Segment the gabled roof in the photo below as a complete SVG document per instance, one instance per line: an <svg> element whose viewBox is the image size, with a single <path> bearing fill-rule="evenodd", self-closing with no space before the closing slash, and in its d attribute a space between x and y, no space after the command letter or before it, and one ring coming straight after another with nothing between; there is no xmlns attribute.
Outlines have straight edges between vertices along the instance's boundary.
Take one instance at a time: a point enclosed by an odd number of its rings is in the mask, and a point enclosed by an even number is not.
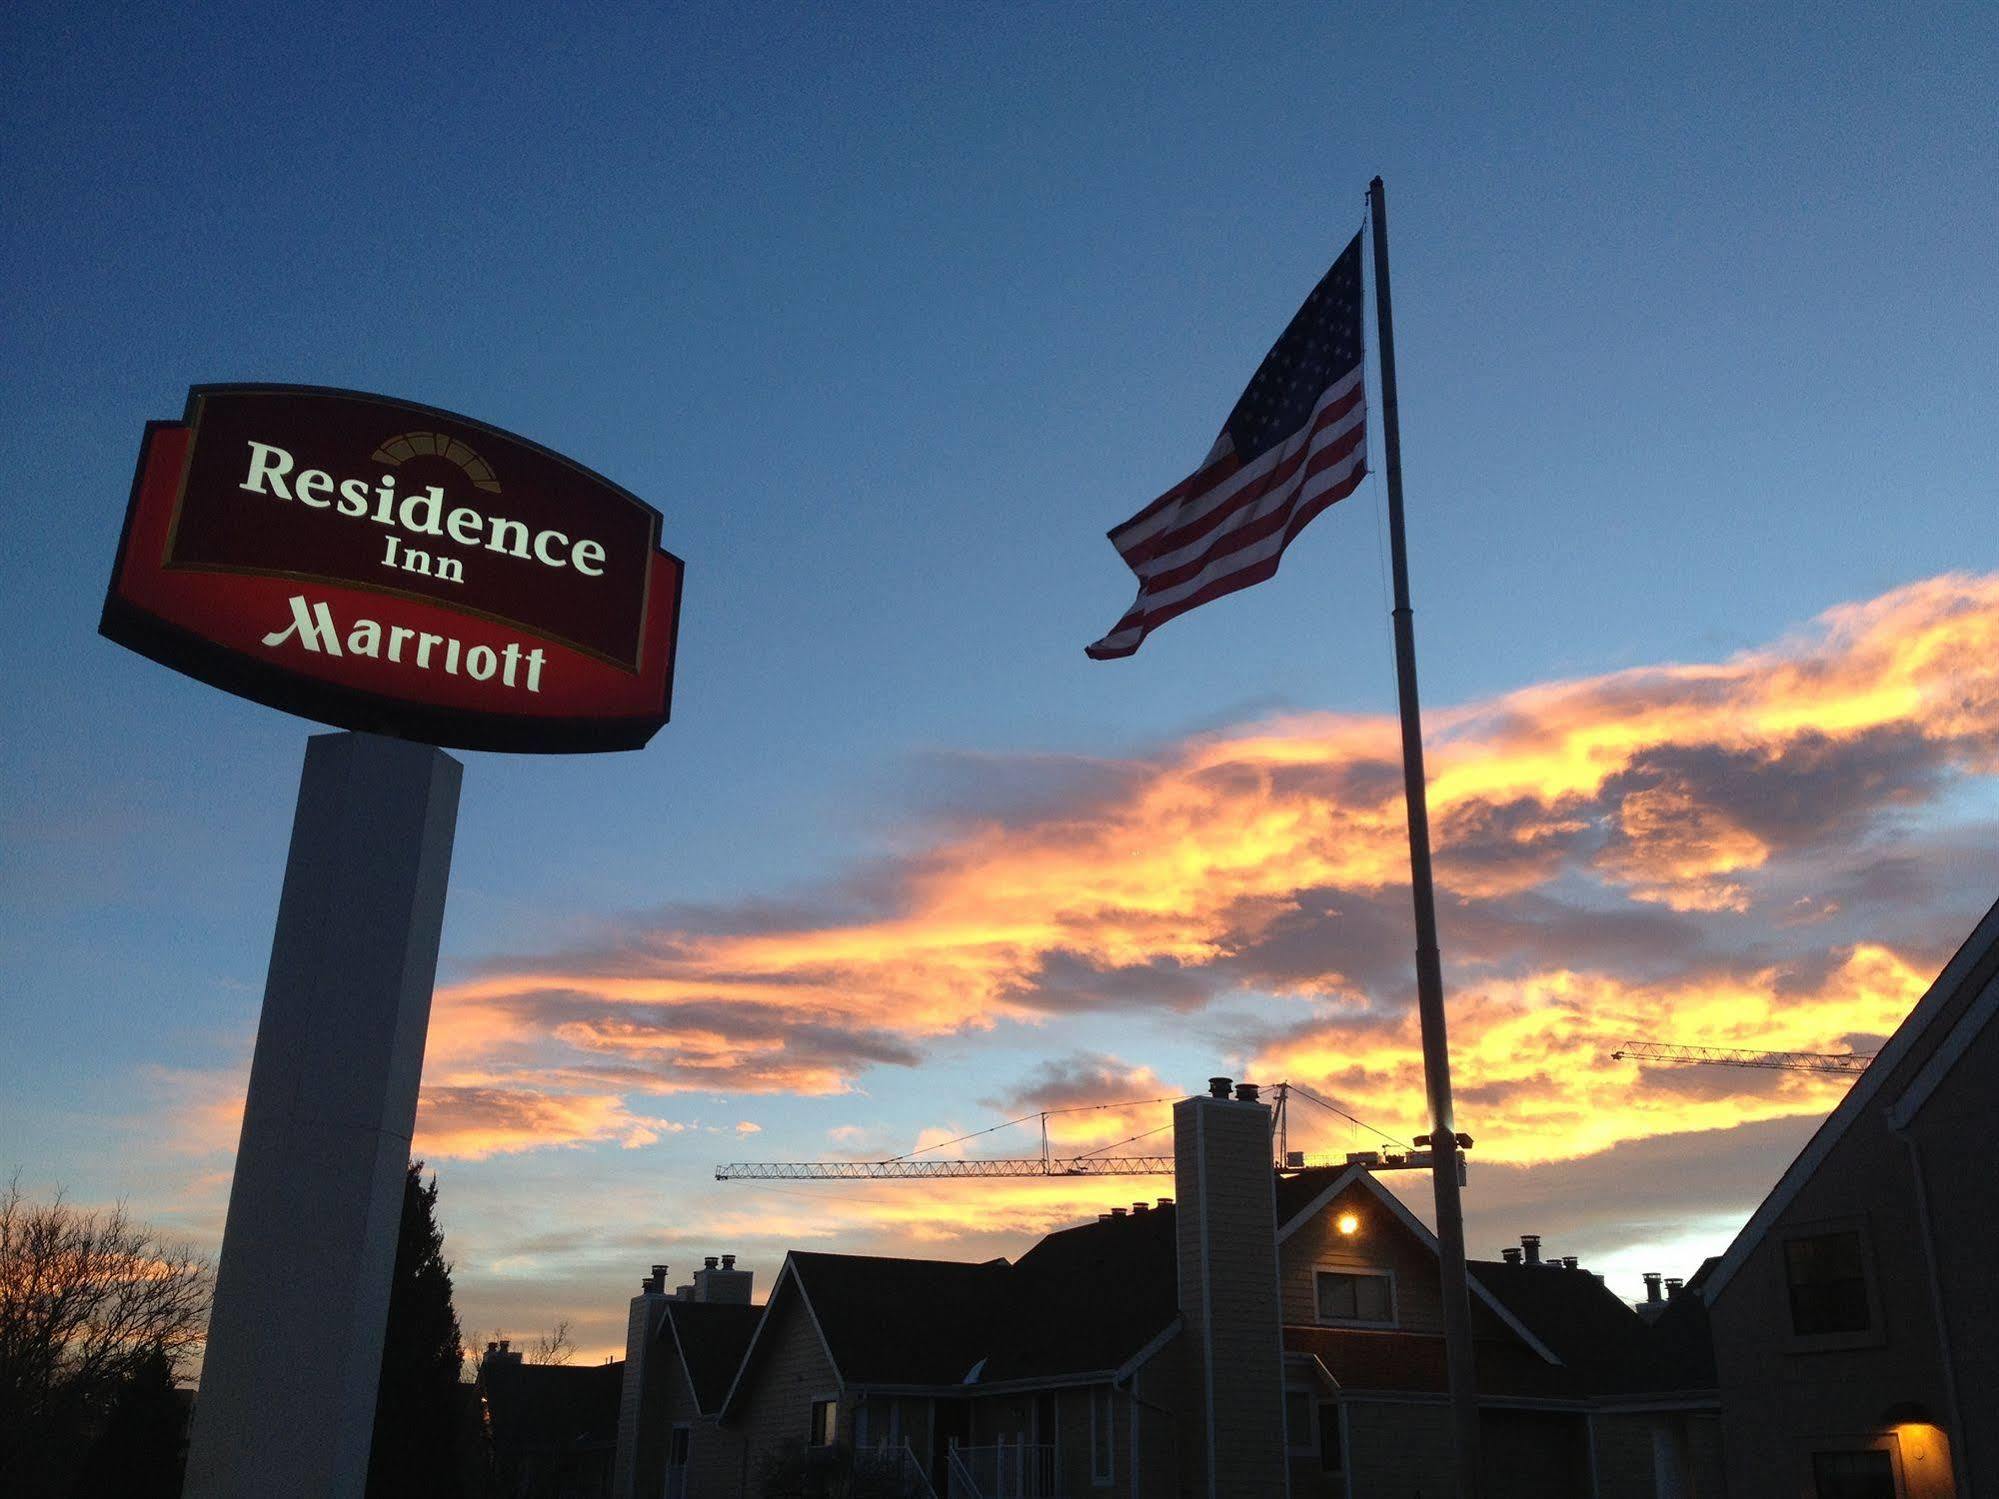
<svg viewBox="0 0 1999 1499"><path fill-rule="evenodd" d="M834 1254L793 1252L787 1258L842 1382L940 1384L961 1382L976 1362L986 1354L1011 1268L1004 1259L973 1263Z"/></svg>
<svg viewBox="0 0 1999 1499"><path fill-rule="evenodd" d="M1719 1257L1708 1257L1647 1330L1642 1362L1629 1386L1633 1392L1669 1392L1714 1391L1718 1384L1707 1303L1701 1291L1719 1264Z"/></svg>
<svg viewBox="0 0 1999 1499"><path fill-rule="evenodd" d="M1898 1099L1888 1091L1893 1082L1924 1099L1943 1069L1932 1075L1928 1067L1941 1054L1968 1047L1970 1037L1962 1023L1932 1038L1931 1032L1950 1025L1949 1016L1967 1023L1980 1014L1979 1026L1991 1017L1990 987L1999 983L1999 902L1995 902L1892 1036L1801 1151L1726 1250L1702 1292L1711 1307L1744 1262L1809 1181L1852 1125L1874 1106L1893 1107ZM1936 1047L1914 1078L1904 1079L1905 1064L1927 1041Z"/></svg>
<svg viewBox="0 0 1999 1499"><path fill-rule="evenodd" d="M717 1414L763 1315L763 1308L758 1306L673 1300L666 1303L661 1338L672 1343L683 1366L699 1413L706 1415Z"/></svg>
<svg viewBox="0 0 1999 1499"><path fill-rule="evenodd" d="M1466 1267L1471 1277L1532 1331L1593 1394L1625 1389L1644 1366L1649 1329L1641 1317L1590 1272L1553 1265L1533 1265L1471 1260Z"/></svg>
<svg viewBox="0 0 1999 1499"><path fill-rule="evenodd" d="M1429 1255L1441 1259L1441 1245L1434 1235L1363 1163L1343 1167L1316 1168L1278 1179L1278 1241L1280 1245L1352 1186L1358 1184L1371 1194ZM1475 1276L1468 1276L1468 1290L1473 1298L1484 1303L1537 1354L1552 1364L1563 1360L1538 1334Z"/></svg>
<svg viewBox="0 0 1999 1499"><path fill-rule="evenodd" d="M1080 1225L1048 1235L1013 1265L1002 1259L976 1263L798 1252L786 1256L764 1313L725 1380L715 1410L732 1404L780 1303L794 1300L811 1323L841 1384L907 1388L978 1387L1111 1377L1149 1354L1178 1321L1174 1213L1170 1207Z"/></svg>
<svg viewBox="0 0 1999 1499"><path fill-rule="evenodd" d="M1170 1205L1126 1216L1096 1221L1049 1234L1014 1264L1007 1291L1008 1314L1000 1321L978 1383L988 1385L1022 1379L1045 1379L1117 1371L1178 1316L1175 1209Z"/></svg>

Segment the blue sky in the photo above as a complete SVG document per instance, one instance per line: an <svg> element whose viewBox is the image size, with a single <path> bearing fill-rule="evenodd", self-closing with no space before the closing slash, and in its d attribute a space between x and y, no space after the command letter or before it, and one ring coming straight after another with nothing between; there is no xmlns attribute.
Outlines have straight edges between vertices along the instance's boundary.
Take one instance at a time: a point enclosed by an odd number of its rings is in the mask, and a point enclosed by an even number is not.
<svg viewBox="0 0 1999 1499"><path fill-rule="evenodd" d="M1054 766L1163 764L1190 740L1293 712L1393 709L1377 481L1313 526L1274 582L1166 627L1133 662L1093 665L1080 652L1129 603L1128 575L1101 534L1198 461L1259 356L1360 219L1371 174L1389 188L1414 586L1425 698L1439 714L1540 684L1769 647L1831 608L1998 562L1994 467L1999 35L1980 8L1433 8L853 7L466 9L226 7L189 12L17 5L2 22L5 548L0 548L0 1137L25 1180L212 1232L229 1152L160 1144L190 1103L241 1089L306 725L180 679L93 634L141 428L203 380L281 380L371 389L475 415L567 452L652 501L688 570L675 719L643 754L570 759L469 755L441 979L463 983L503 960L592 948L754 904L821 902L1013 793L1045 808ZM924 1127L980 1124L1062 1058L1101 1057L1192 1087L1263 989L1141 1024L1113 1006L903 1038L924 1064L860 1066L835 1094L625 1094L628 1108L687 1127L636 1150L600 1140L440 1167L472 1323L616 1304L679 1195L711 1239L774 1198L717 1195L703 1168L732 1154L821 1154L843 1125L906 1142ZM1927 959L1992 893L1990 764L1969 750L1910 832L1963 843L1967 890L1907 917L1907 952ZM568 1247L516 1254L492 1223L532 1201ZM758 1123L755 1149L703 1129Z"/></svg>

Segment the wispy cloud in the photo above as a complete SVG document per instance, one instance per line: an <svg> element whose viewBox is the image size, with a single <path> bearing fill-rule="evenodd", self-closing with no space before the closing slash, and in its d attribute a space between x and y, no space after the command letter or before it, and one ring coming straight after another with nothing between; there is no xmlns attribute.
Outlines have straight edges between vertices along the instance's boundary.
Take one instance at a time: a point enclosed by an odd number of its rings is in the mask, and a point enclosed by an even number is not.
<svg viewBox="0 0 1999 1499"><path fill-rule="evenodd" d="M1829 1085L1811 1078L1670 1080L1605 1060L1615 1042L1643 1033L1740 1046L1827 1047L1892 1028L1941 956L1934 913L1868 891L1949 844L1936 814L1958 789L1999 769L1999 577L1945 575L1832 611L1790 637L1717 663L1674 664L1538 685L1433 714L1430 752L1432 809L1461 1098L1484 1120L1480 1154L1515 1161L1574 1156L1630 1139L1824 1110ZM955 792L914 853L857 869L841 886L795 902L639 916L585 948L504 959L439 994L431 1055L444 1084L611 1097L691 1091L840 1093L873 1067L914 1065L938 1039L1107 1012L1154 1018L1265 996L1263 1030L1247 1032L1263 1075L1292 1074L1395 1122L1419 1122L1397 725L1383 716L1310 713L1204 734L1135 759L957 759L943 772ZM1102 1058L1077 1074L1088 1090L1166 1087ZM1058 1068L995 1102L1070 1097ZM1971 858L1975 884L1999 874L1989 850ZM602 1113L600 1136L652 1126Z"/></svg>

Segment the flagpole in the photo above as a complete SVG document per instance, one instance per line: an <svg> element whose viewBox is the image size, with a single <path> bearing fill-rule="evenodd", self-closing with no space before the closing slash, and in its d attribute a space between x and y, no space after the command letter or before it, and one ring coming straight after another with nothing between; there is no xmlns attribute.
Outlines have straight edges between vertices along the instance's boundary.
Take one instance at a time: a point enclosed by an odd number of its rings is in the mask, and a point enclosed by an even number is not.
<svg viewBox="0 0 1999 1499"><path fill-rule="evenodd" d="M1460 1499L1476 1499L1480 1489L1478 1415L1459 1174L1461 1157L1455 1127L1432 875L1420 714L1406 554L1384 184L1378 175L1369 186L1373 243L1387 493L1394 588L1393 616L1412 886L1417 943L1415 956L1424 1066L1432 1128L1430 1138L1442 1286L1447 1375Z"/></svg>

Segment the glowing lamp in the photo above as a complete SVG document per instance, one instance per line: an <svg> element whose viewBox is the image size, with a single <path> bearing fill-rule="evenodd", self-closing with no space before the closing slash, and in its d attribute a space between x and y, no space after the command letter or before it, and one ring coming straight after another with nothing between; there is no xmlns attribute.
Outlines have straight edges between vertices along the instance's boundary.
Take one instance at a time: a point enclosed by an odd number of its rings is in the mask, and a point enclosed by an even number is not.
<svg viewBox="0 0 1999 1499"><path fill-rule="evenodd" d="M1358 1230L1360 1223L1357 1215L1351 1212L1346 1212L1339 1215L1336 1221L1336 1227L1339 1233L1344 1236L1353 1236Z"/></svg>

